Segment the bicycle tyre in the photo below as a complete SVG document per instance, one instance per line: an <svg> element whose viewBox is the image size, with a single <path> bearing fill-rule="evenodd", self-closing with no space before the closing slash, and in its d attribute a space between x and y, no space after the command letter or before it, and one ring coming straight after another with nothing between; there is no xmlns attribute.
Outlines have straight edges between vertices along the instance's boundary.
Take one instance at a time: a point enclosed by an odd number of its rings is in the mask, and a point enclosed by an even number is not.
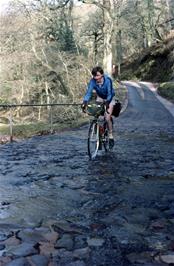
<svg viewBox="0 0 174 266"><path fill-rule="evenodd" d="M105 120L104 125L104 131L103 144L105 151L106 152L110 150L109 147L109 131L107 122ZM113 119L111 116L112 127L114 123L113 120Z"/></svg>
<svg viewBox="0 0 174 266"><path fill-rule="evenodd" d="M107 128L105 128L104 136L103 141L103 145L106 153L109 149L109 133Z"/></svg>
<svg viewBox="0 0 174 266"><path fill-rule="evenodd" d="M96 156L98 151L99 145L99 126L97 122L96 121L92 121L89 128L88 135L88 154L90 159L94 159Z"/></svg>

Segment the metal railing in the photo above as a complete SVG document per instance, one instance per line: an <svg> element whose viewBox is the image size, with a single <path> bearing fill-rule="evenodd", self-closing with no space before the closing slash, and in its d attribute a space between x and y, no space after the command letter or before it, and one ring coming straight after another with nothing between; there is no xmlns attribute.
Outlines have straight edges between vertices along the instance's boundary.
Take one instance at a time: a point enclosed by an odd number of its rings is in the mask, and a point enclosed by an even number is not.
<svg viewBox="0 0 174 266"><path fill-rule="evenodd" d="M9 123L10 141L11 143L13 140L13 117L12 108L21 107L50 107L49 113L50 127L50 133L53 133L53 106L81 106L81 103L51 103L49 104L0 104L0 108L5 109L10 108L10 112L9 117L6 117Z"/></svg>

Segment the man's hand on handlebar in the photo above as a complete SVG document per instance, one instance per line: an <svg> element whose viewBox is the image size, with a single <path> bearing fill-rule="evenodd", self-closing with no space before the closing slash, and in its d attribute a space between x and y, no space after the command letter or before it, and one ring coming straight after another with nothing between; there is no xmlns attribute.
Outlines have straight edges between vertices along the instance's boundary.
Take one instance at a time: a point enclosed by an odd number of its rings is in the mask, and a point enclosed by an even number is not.
<svg viewBox="0 0 174 266"><path fill-rule="evenodd" d="M83 102L81 106L83 112L86 113L87 103L88 102L84 101Z"/></svg>

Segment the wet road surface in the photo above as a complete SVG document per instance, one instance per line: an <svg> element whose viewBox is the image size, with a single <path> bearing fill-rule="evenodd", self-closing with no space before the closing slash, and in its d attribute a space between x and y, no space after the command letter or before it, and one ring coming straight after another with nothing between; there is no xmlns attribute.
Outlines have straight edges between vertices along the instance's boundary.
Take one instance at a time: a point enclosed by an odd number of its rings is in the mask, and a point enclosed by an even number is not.
<svg viewBox="0 0 174 266"><path fill-rule="evenodd" d="M17 266L31 265L42 266L46 265L53 266L92 266L106 265L111 266L144 265L149 266L172 265L174 259L174 118L157 99L151 91L145 86L141 88L128 85L128 96L129 100L127 108L115 122L115 146L113 151L109 153L104 152L93 161L88 160L86 144L88 125L84 126L79 129L68 131L53 135L38 137L16 143L0 146L0 265Z"/></svg>

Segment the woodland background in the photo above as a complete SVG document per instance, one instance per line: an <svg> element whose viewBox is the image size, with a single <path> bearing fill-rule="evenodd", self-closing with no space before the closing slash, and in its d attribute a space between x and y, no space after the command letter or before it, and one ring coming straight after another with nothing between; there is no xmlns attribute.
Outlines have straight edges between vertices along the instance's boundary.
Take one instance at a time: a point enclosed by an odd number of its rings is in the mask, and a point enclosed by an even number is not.
<svg viewBox="0 0 174 266"><path fill-rule="evenodd" d="M85 0L81 1L69 0L12 0L6 9L1 12L0 26L1 30L0 47L0 103L26 104L63 103L81 102L90 76L91 68L99 63L107 73L117 79L141 79L156 82L173 80L174 74L174 0ZM24 122L46 121L48 117L50 106L37 108L31 107L23 108L19 107L14 110L15 123ZM59 122L68 120L75 121L81 114L80 108L64 107L54 108L53 115L54 122Z"/></svg>

